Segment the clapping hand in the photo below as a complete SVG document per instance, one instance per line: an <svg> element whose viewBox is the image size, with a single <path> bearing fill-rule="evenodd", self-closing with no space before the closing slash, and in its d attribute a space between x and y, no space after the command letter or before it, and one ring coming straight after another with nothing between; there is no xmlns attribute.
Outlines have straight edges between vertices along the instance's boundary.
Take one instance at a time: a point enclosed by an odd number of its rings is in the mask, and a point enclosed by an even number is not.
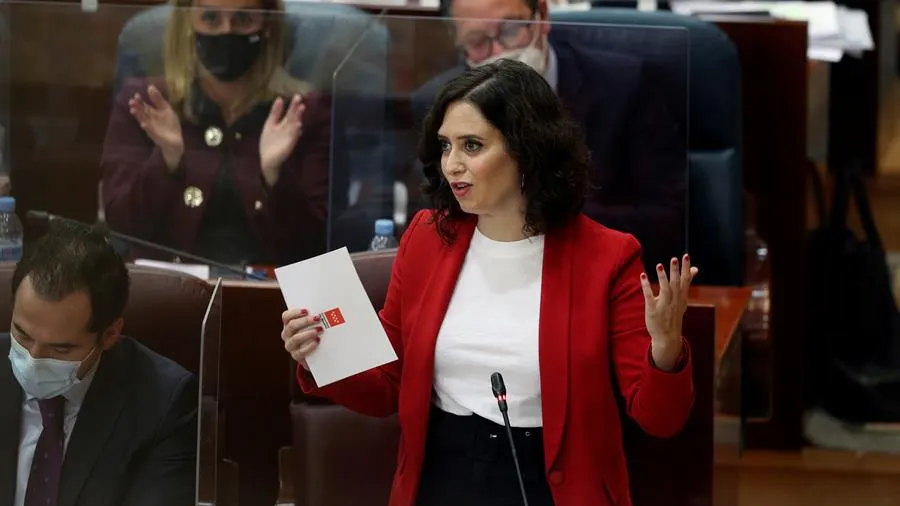
<svg viewBox="0 0 900 506"><path fill-rule="evenodd" d="M651 338L651 352L654 364L660 369L669 370L673 369L682 349L681 335L683 316L687 306L688 291L694 276L698 273L698 269L691 266L689 255L684 255L681 266L676 258L672 258L668 277L662 264L657 264L657 274L659 281L659 293L655 296L646 273L641 275L641 284L645 300L645 323Z"/></svg>
<svg viewBox="0 0 900 506"><path fill-rule="evenodd" d="M129 101L129 112L138 122L141 127L161 151L166 164L170 171L174 171L179 165L184 151L184 146L180 121L174 110L156 86L150 85L147 94L150 102L144 100L140 94L136 94Z"/></svg>
<svg viewBox="0 0 900 506"><path fill-rule="evenodd" d="M281 98L275 99L262 131L259 148L261 167L263 177L269 187L273 186L279 178L282 165L290 155L302 134L302 117L305 107L300 96L295 94L285 112L285 101Z"/></svg>

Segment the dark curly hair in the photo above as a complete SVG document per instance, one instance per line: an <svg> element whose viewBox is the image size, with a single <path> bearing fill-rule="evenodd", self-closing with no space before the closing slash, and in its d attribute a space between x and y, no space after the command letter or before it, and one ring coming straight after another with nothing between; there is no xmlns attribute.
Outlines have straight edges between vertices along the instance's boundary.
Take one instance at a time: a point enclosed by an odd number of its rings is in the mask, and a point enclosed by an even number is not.
<svg viewBox="0 0 900 506"><path fill-rule="evenodd" d="M441 169L441 143L438 136L447 108L458 101L465 101L475 106L489 123L503 134L507 152L517 163L522 179L523 192L527 202L523 232L527 235L544 233L567 222L580 214L589 190L589 152L581 132L570 118L556 94L544 78L530 67L520 62L502 59L496 62L472 69L448 82L440 91L425 120L419 146L419 157L423 165L426 179L423 189L433 211L432 218L442 239L449 245L455 238L455 223L467 216L454 197Z"/></svg>

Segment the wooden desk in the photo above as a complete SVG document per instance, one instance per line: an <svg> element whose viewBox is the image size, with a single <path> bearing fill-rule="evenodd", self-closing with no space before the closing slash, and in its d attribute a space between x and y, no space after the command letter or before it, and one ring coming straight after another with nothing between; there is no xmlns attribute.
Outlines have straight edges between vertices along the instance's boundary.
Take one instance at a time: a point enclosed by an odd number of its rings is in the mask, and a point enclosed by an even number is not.
<svg viewBox="0 0 900 506"><path fill-rule="evenodd" d="M739 336L738 330L741 319L751 296L751 289L743 287L726 287L692 286L689 293L690 304L696 306L713 306L715 310L716 325L715 336L717 362L721 362L731 347L740 343L736 338Z"/></svg>
<svg viewBox="0 0 900 506"><path fill-rule="evenodd" d="M715 367L713 445L712 495L715 506L737 506L739 497L739 475L735 465L742 456L743 450L744 417L741 411L742 343L741 321L751 295L751 290L747 288L726 288L697 286L691 288L690 299L692 305L707 305L715 307Z"/></svg>
<svg viewBox="0 0 900 506"><path fill-rule="evenodd" d="M290 388L294 380L289 358L280 339L281 326L280 315L285 306L276 283L230 281L224 284L222 329L221 390L219 395L226 406L219 437L224 437L225 457L238 463L240 504L273 504L278 492L278 450L292 443L287 407L291 399ZM709 428L698 430L698 434L713 432L713 386L716 373L714 363L729 360L729 354L740 348L729 329L735 329L747 296L746 289L694 287L692 291L690 306L685 322L685 329L695 329L699 340L705 334L710 344L709 349L694 349L696 367L707 363L708 370L701 373L709 379L709 389L698 388L698 405L705 408L693 415ZM712 477L713 441L692 450L700 464L708 462L708 471L689 465L683 476L670 469L667 474L680 477L673 486L709 488L711 498L713 484ZM645 462L643 466L652 466L653 462ZM644 495L659 492L647 490Z"/></svg>

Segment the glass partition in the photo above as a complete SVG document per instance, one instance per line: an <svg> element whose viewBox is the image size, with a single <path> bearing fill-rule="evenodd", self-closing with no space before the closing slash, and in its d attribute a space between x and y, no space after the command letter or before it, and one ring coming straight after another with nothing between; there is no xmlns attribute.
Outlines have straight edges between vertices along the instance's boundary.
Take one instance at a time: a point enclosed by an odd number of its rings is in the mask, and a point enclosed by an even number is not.
<svg viewBox="0 0 900 506"><path fill-rule="evenodd" d="M223 469L223 477L219 477L219 463L224 457L223 447L224 435L219 435L220 413L224 407L219 398L219 386L220 378L219 371L222 327L221 323L223 304L223 295L222 278L216 282L205 314L201 334L201 356L199 376L199 410L197 466L197 505L210 506L217 504L219 487L228 486L227 469Z"/></svg>
<svg viewBox="0 0 900 506"><path fill-rule="evenodd" d="M361 166L369 150L381 148L383 112L357 113L358 122L334 133L331 118L346 101L332 101L333 91L370 89L374 96L385 95L388 67L384 61L388 37L384 30L367 29L375 17L349 6L290 3L282 16L245 12L237 19L238 31L247 35L241 54L250 60L249 69L237 69L237 60L225 60L226 67L213 69L223 78L210 86L206 76L232 48L222 48L216 37L166 36L183 30L210 36L222 29L206 10L104 5L92 12L67 4L11 2L2 7L10 20L13 58L0 59L0 66L10 61L10 78L2 96L11 90L17 107L9 119L17 144L11 161L21 211L40 210L85 222L105 221L114 233L126 235L118 242L129 259L180 263L183 269L210 277L241 277L248 267L266 268L296 261L324 252L328 246L328 212L341 212L354 203L353 184L369 173L385 174L382 167L332 174L333 152L342 160L340 167ZM286 98L284 122L274 121L268 149L259 149L274 98ZM359 86L334 82L338 70L357 73ZM290 100L300 95L304 109L291 113ZM258 27L266 40L251 38ZM8 110L0 106L0 127ZM190 264L206 264L213 269L193 268ZM242 72L236 80L225 74ZM205 63L189 55L204 55Z"/></svg>
<svg viewBox="0 0 900 506"><path fill-rule="evenodd" d="M339 27L335 31L344 34L345 43L331 58L332 125L331 180L330 205L328 215L328 250L347 246L351 251L366 250L373 235L373 221L393 213L393 188L395 171L393 167L395 152L389 131L386 126L386 97L393 93L389 78L391 71L388 59L390 35L382 16L342 17L337 23Z"/></svg>
<svg viewBox="0 0 900 506"><path fill-rule="evenodd" d="M440 85L467 68L460 32L483 34L488 22L377 15L345 5L291 2L282 16L248 15L246 29L271 28L263 47L281 49L284 65L254 65L242 75L266 75L265 83L242 88L255 99L244 104L225 82L209 88L205 64L189 56L208 39L166 37L174 25L189 33L216 32L201 9L107 6L90 13L70 4L4 3L15 24L12 49L9 86L17 105L9 123L18 140L10 160L20 211L41 210L88 222L104 220L113 231L127 236L119 242L131 260L159 262L206 277L243 277L248 269L264 275L269 267L291 263L344 245L354 252L369 248L377 218L393 220L398 237L413 213L427 205L421 192L422 168L416 156L421 122ZM548 36L547 74L584 135L591 154L591 194L583 211L606 225L638 236L648 265L687 251L687 37L684 29L564 23L536 26L519 22L524 34L542 32ZM274 98L301 95L306 106L296 142L283 158L277 148L264 164L259 142ZM182 137L157 131L173 109ZM153 105L151 86L167 99L161 109ZM278 131L290 137L289 125Z"/></svg>
<svg viewBox="0 0 900 506"><path fill-rule="evenodd" d="M591 155L590 173L592 189L583 212L603 224L635 235L642 243L646 263L650 267L687 251L687 137L688 37L685 28L672 28L564 23L543 24L506 21L502 29L509 40L496 42L492 49L486 34L497 22L477 20L387 16L377 21L392 35L388 59L395 85L379 99L383 103L366 106L371 111L388 111L382 151L390 151L393 164L380 164L385 159L353 138L344 138L346 152L369 152L369 160L363 164L332 158L332 173L381 169L388 172L368 175L365 207L368 212L353 216L362 221L351 227L331 221L332 229L359 230L357 237L331 242L331 247L348 246L352 252L367 248L373 232L372 223L378 218L393 220L400 231L415 212L429 205L418 188L423 182L423 168L418 159L417 147L423 120L441 86L483 60L498 53L496 45L527 46L532 40L541 52L539 65L583 134ZM359 82L353 71L342 67L335 75L335 87L347 91L335 94L335 111L358 111L361 103L370 104L374 88L358 93L349 84ZM333 132L349 132L359 118L353 113L333 115ZM353 54L356 61L369 57L362 54ZM329 215L332 221L342 214L333 211ZM372 60L382 61L380 51Z"/></svg>
<svg viewBox="0 0 900 506"><path fill-rule="evenodd" d="M122 28L117 48L116 93L100 160L106 221L115 230L195 255L192 261L213 265L212 275L230 275L234 267L279 265L294 262L326 251L326 220L331 192L331 79L335 56L343 52L347 41L335 35L336 14L304 4L292 5L292 9L276 17L264 12L230 12L207 8L183 9L156 6L133 15ZM131 245L134 257L187 262L186 255ZM154 100L154 89L165 91L167 102L159 106ZM233 23L232 39L220 37L226 23ZM167 117L180 132L165 130ZM229 271L215 263L233 266ZM165 34L188 33L185 37Z"/></svg>

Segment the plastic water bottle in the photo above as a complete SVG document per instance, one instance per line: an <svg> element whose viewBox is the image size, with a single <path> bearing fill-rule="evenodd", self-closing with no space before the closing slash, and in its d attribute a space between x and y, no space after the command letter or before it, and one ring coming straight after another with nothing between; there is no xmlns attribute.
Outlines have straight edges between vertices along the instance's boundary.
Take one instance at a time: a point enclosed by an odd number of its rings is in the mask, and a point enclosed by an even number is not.
<svg viewBox="0 0 900 506"><path fill-rule="evenodd" d="M398 242L394 234L394 222L389 219L376 219L374 229L375 235L370 244L370 251L376 251L394 248L398 247Z"/></svg>
<svg viewBox="0 0 900 506"><path fill-rule="evenodd" d="M755 230L751 229L745 233L745 240L747 251L747 284L752 290L750 299L744 315L744 327L750 341L765 342L769 340L770 282L770 259L767 245L758 235Z"/></svg>
<svg viewBox="0 0 900 506"><path fill-rule="evenodd" d="M23 244L23 227L18 217L15 213L15 198L11 197L0 197L0 261L9 262L17 262L22 258Z"/></svg>

